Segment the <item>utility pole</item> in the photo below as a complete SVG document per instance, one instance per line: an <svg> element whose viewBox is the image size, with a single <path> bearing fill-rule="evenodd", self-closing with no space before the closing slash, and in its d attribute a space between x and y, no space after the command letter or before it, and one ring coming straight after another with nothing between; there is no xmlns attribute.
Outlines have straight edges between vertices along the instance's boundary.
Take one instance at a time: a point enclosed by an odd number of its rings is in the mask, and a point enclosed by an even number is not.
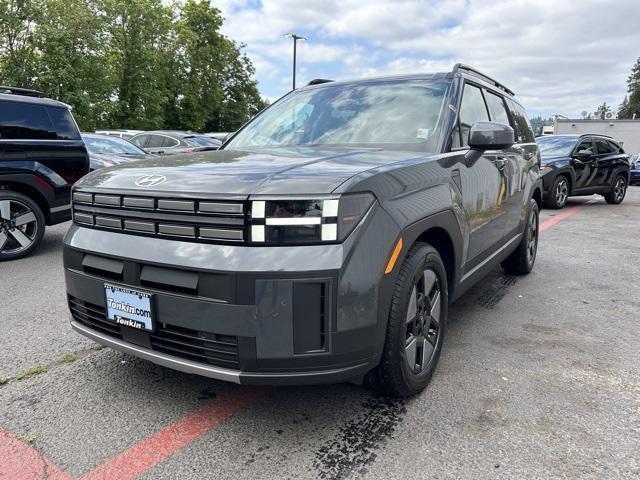
<svg viewBox="0 0 640 480"><path fill-rule="evenodd" d="M283 37L293 38L293 79L292 86L293 90L297 89L296 88L296 67L297 45L297 40L303 40L301 41L307 40L306 37L301 36L294 33L286 33Z"/></svg>

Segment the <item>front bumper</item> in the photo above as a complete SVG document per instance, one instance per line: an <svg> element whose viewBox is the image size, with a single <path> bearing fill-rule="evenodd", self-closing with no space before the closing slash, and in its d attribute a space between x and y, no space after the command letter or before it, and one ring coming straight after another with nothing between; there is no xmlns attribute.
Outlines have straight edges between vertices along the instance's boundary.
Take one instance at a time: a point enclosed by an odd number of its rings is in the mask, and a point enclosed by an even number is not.
<svg viewBox="0 0 640 480"><path fill-rule="evenodd" d="M630 185L640 185L640 169L634 170L632 169L630 172Z"/></svg>
<svg viewBox="0 0 640 480"><path fill-rule="evenodd" d="M65 238L64 255L65 275L73 329L105 345L174 369L243 384L301 384L338 382L361 376L378 363L384 343L387 313L384 265L399 230L385 212L379 208L365 224L357 228L347 242L339 245L303 246L292 248L234 246L190 243L164 239L133 236L72 226ZM105 318L104 282L150 292L155 296L156 331L149 333L112 323ZM367 228L375 228L377 235L363 235ZM380 258L372 259L372 252L381 252Z"/></svg>

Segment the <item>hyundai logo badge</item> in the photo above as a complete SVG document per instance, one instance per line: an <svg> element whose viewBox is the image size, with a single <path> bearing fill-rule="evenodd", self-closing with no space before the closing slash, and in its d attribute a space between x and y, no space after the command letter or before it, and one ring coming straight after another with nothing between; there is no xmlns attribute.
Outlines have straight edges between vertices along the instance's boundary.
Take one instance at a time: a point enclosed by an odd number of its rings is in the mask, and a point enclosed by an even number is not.
<svg viewBox="0 0 640 480"><path fill-rule="evenodd" d="M166 181L166 177L162 175L152 174L150 175L146 175L138 178L135 182L136 186L149 187L155 186L162 183Z"/></svg>

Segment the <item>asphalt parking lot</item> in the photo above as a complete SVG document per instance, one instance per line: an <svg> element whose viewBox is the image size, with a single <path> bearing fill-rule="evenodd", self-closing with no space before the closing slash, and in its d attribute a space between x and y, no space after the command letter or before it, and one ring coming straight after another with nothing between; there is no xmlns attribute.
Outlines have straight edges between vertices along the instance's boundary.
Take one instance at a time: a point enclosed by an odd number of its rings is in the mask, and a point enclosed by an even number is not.
<svg viewBox="0 0 640 480"><path fill-rule="evenodd" d="M599 196L571 199L565 211L542 210L542 229L536 267L528 277L510 277L497 270L451 307L449 328L440 364L428 389L415 399L401 401L378 398L358 385L259 389L237 386L172 371L96 345L70 330L65 300L60 243L68 225L49 228L40 253L26 259L0 264L0 379L0 478L14 479L127 479L278 478L457 479L512 478L639 479L640 470L640 187L630 189L622 206L607 205Z"/></svg>

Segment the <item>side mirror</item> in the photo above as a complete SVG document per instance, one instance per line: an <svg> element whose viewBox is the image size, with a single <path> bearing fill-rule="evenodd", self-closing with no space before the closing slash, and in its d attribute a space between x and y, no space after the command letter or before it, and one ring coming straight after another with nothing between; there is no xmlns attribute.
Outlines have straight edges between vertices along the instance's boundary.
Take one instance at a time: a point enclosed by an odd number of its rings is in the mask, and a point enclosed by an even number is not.
<svg viewBox="0 0 640 480"><path fill-rule="evenodd" d="M471 149L483 151L488 150L500 150L510 148L515 142L514 131L512 127L508 125L496 122L476 122L470 129L468 145Z"/></svg>

